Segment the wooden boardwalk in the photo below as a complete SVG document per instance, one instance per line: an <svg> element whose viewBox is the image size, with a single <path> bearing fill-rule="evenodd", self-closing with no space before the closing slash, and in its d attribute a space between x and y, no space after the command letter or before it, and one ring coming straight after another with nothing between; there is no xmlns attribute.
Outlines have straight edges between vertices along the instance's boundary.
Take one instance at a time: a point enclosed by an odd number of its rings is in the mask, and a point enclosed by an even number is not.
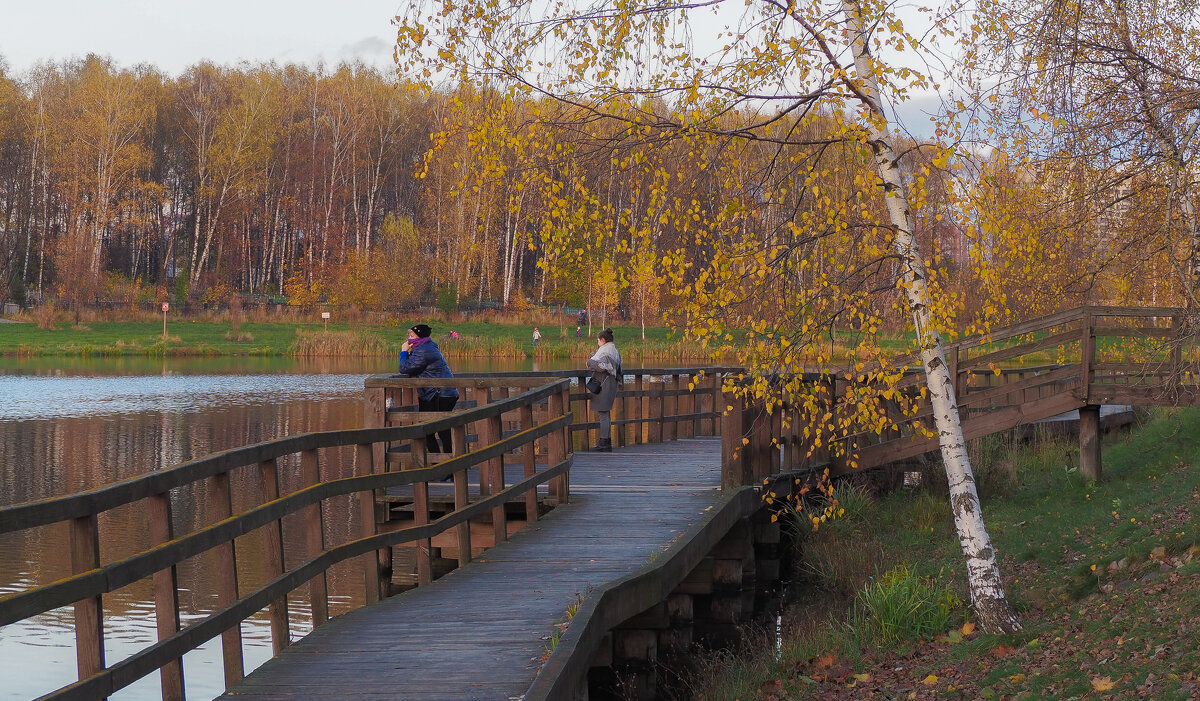
<svg viewBox="0 0 1200 701"><path fill-rule="evenodd" d="M499 700L521 698L535 677L557 623L566 620L568 607L593 589L637 571L720 502L721 439L701 438L615 449L613 453L576 453L571 473L571 501L520 531L509 540L435 582L335 618L257 669L222 698L285 699L305 698Z"/></svg>

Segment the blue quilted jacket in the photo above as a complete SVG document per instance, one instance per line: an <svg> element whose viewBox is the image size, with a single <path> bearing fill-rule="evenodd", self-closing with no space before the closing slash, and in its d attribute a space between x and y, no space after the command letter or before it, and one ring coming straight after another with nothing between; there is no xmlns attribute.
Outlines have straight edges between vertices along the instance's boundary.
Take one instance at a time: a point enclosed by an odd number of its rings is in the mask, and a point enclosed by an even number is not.
<svg viewBox="0 0 1200 701"><path fill-rule="evenodd" d="M402 351L399 358L398 374L410 377L425 378L452 378L453 374L450 369L436 342L431 340L410 351ZM418 392L420 399L428 401L439 395L445 397L459 397L458 389L450 387L441 388L429 387L422 387Z"/></svg>

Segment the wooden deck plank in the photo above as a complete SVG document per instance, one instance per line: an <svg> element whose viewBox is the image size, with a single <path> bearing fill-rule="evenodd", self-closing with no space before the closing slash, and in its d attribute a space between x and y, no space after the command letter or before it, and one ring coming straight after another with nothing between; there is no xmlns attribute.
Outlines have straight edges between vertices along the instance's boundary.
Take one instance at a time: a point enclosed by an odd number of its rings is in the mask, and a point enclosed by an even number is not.
<svg viewBox="0 0 1200 701"><path fill-rule="evenodd" d="M635 572L705 514L720 498L720 439L705 438L619 448L611 454L577 453L572 471L572 501L528 525L505 542L431 584L334 618L260 667L222 698L252 698L258 701L319 697L366 699L505 699L520 696L534 679L555 624L566 619L566 609L587 591ZM519 476L521 466L512 466L512 475Z"/></svg>

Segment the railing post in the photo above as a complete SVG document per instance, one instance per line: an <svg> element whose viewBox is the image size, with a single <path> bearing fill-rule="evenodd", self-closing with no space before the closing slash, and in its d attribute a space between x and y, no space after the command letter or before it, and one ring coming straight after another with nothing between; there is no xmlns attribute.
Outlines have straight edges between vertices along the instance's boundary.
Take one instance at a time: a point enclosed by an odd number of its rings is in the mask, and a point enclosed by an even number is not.
<svg viewBox="0 0 1200 701"><path fill-rule="evenodd" d="M78 679L82 680L104 670L103 611L101 596L97 595L77 602L74 606L74 621L75 625ZM100 567L98 521L96 513L72 519L70 529L70 555L72 574L78 574Z"/></svg>
<svg viewBox="0 0 1200 701"><path fill-rule="evenodd" d="M364 402L364 428L377 428L389 425L387 413L385 388L366 388ZM379 465L381 470L386 470L385 454L387 447L386 443L381 442L373 445L373 454L374 464ZM403 395L403 389L399 394ZM395 390L391 394L396 395ZM387 513L383 517L387 519Z"/></svg>
<svg viewBox="0 0 1200 701"><path fill-rule="evenodd" d="M269 580L284 574L284 556L281 520L275 520L264 526L266 564ZM287 596L285 595L269 604L269 614L274 654L277 655L290 645L290 637ZM275 458L259 462L260 485L265 503L279 499L277 464Z"/></svg>
<svg viewBox="0 0 1200 701"><path fill-rule="evenodd" d="M585 398L580 400L581 404L579 414L582 422L587 423L591 423L593 419L590 400L586 398L589 393L586 386L589 373L584 373L578 375L578 388L580 392ZM596 445L596 441L592 437L594 429L583 430L585 431L574 432L576 436L582 435L581 441L577 437L575 445L584 451L589 450L590 446ZM568 400L567 406L570 411L571 405ZM598 430L595 435L598 437Z"/></svg>
<svg viewBox="0 0 1200 701"><path fill-rule="evenodd" d="M494 541L497 545L507 539L507 529L506 508L504 502L492 508L492 517L494 537ZM498 494L505 490L504 455L502 454L490 460L491 486L492 494ZM501 414L488 419L489 431L494 443L503 440L503 423Z"/></svg>
<svg viewBox="0 0 1200 701"><path fill-rule="evenodd" d="M679 392L681 388L680 376L676 374L671 374L669 383L664 380L664 395L665 401L663 413L664 432L663 441L675 441L679 436L679 417L681 404ZM672 393L670 397L665 396L668 392Z"/></svg>
<svg viewBox="0 0 1200 701"><path fill-rule="evenodd" d="M431 538L421 538L414 543L418 586L424 586L432 583L432 571ZM429 524L429 512L428 483L424 481L416 481L411 484L413 492L414 526L423 526ZM411 454L413 458L411 469L423 469L428 467L428 447L424 435L411 439ZM385 594L389 593L390 581L382 584ZM385 572L390 568L384 568Z"/></svg>
<svg viewBox="0 0 1200 701"><path fill-rule="evenodd" d="M1090 389L1095 350L1094 321L1095 317L1089 313L1084 315L1082 322L1081 355L1080 366L1080 381L1081 385L1079 399L1085 404L1090 404Z"/></svg>
<svg viewBox="0 0 1200 701"><path fill-rule="evenodd" d="M157 633L160 641L179 631L178 587L176 565L155 572L153 579ZM149 518L150 541L152 545L161 545L172 540L174 536L169 493L159 493L147 498ZM185 698L182 659L178 658L160 668L160 682L163 701L181 701Z"/></svg>
<svg viewBox="0 0 1200 701"><path fill-rule="evenodd" d="M634 399L636 410L636 417L638 421L634 426L634 438L633 443L638 446L645 441L647 428L644 420L647 415L647 398L643 396L646 389L645 375L641 374L637 374L635 384L637 395Z"/></svg>
<svg viewBox="0 0 1200 701"><path fill-rule="evenodd" d="M724 373L717 372L713 374L711 388L710 409L714 416L710 419L709 426L710 433L708 435L715 436L719 435L721 430L725 408L725 404L723 396L723 383Z"/></svg>
<svg viewBox="0 0 1200 701"><path fill-rule="evenodd" d="M649 389L648 406L648 416L650 420L648 426L648 443L661 443L664 438L664 427L663 416L664 398L663 393L667 387L664 382L655 382L653 376L646 382ZM656 392L653 388L656 384L661 388Z"/></svg>
<svg viewBox="0 0 1200 701"><path fill-rule="evenodd" d="M455 511L466 508L469 504L468 481L468 469L464 468L453 473ZM456 526L459 553L458 558L459 567L467 564L471 558L471 545L470 524L468 520ZM452 428L452 439L455 457L467 453L466 438L466 423Z"/></svg>
<svg viewBox="0 0 1200 701"><path fill-rule="evenodd" d="M381 598L381 572L379 554L376 550L362 556L360 563L364 578L365 604L377 603ZM377 520L375 514L376 503L375 490L368 489L359 493L359 509L360 513L359 538L366 538L376 535ZM354 471L356 476L364 476L375 473L374 456L374 446L371 442L357 445Z"/></svg>
<svg viewBox="0 0 1200 701"><path fill-rule="evenodd" d="M323 503L319 501L304 509L305 535L307 553L309 558L315 558L324 552ZM328 595L326 574L323 570L309 581L309 595L314 629L328 621ZM321 483L320 476L318 450L312 449L300 453L301 471L301 482L306 488Z"/></svg>
<svg viewBox="0 0 1200 701"><path fill-rule="evenodd" d="M570 432L569 425L560 430L553 431L548 436L548 460L551 467L556 466L567 459ZM569 386L565 391L553 394L549 397L549 413L552 420L566 415L570 408L569 399ZM566 504L569 497L568 475L564 474L552 479L557 505Z"/></svg>
<svg viewBox="0 0 1200 701"><path fill-rule="evenodd" d="M215 547L217 603L219 607L227 607L238 599L238 590L235 543L232 539ZM232 688L243 679L244 671L240 622L221 633L224 678L226 689ZM224 472L211 476L209 484L209 524L214 524L232 516L232 506L229 474Z"/></svg>
<svg viewBox="0 0 1200 701"><path fill-rule="evenodd" d="M689 413L696 414L703 410L704 399L708 396L703 391L704 376L702 372L695 376L693 381L690 382L692 388L689 394ZM688 437L691 438L703 435L702 419L697 417L690 421L688 428Z"/></svg>
<svg viewBox="0 0 1200 701"><path fill-rule="evenodd" d="M536 473L536 440L531 440L522 446L523 470L523 478L533 477ZM536 485L525 494L525 514L527 523L535 522L538 518L537 488ZM521 431L533 429L536 425L532 403L522 406L520 412L521 420L520 425Z"/></svg>
<svg viewBox="0 0 1200 701"><path fill-rule="evenodd" d="M723 413L722 424L722 488L731 488L743 485L743 465L745 461L745 447L743 443L743 434L744 398L732 387L721 395L723 400L719 406Z"/></svg>
<svg viewBox="0 0 1200 701"><path fill-rule="evenodd" d="M773 452L772 437L772 432L774 416L767 411L767 396L755 401L753 408L753 418L751 438L751 445L754 449L752 463L754 483L759 483L772 474L771 456Z"/></svg>
<svg viewBox="0 0 1200 701"><path fill-rule="evenodd" d="M959 347L953 344L947 351L947 361L949 373L952 381L952 388L957 405L957 399L961 397L961 385L959 377L960 355Z"/></svg>

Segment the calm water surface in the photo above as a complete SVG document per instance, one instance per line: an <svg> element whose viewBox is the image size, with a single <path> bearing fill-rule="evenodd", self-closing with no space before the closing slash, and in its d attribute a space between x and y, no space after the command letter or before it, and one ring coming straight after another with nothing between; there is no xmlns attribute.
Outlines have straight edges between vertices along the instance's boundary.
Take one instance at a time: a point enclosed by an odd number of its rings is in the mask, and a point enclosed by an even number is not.
<svg viewBox="0 0 1200 701"><path fill-rule="evenodd" d="M391 371L391 361L303 361L255 358L184 360L112 359L0 359L0 506L63 495L121 480L225 449L307 431L355 428L362 424L360 399L365 376ZM32 699L76 680L72 610L68 607L0 628L0 699ZM66 526L28 529L0 537L0 594L21 591L69 575ZM110 665L156 641L152 586L148 580L104 596L106 662ZM141 510L124 507L100 518L102 563L111 563L148 547L148 525ZM209 558L201 555L179 565L181 616L185 625L213 611L216 602ZM184 658L184 676L189 698L212 698L223 690L219 637ZM205 525L207 497L203 489L178 490L171 503L177 535ZM270 657L269 625L264 616L242 623L247 672ZM261 565L250 555L260 550L252 532L238 540L240 590L246 592L266 581ZM329 545L347 541L356 522L353 499L327 501ZM362 603L350 572L336 567L329 576L331 614L341 613ZM569 363L535 366L529 361L454 362L458 371L530 370L569 367ZM321 453L321 473L326 479L353 474L352 449ZM251 475L234 473L235 511L259 503L258 487ZM115 694L115 699L151 699L160 697L157 673ZM289 600L294 638L312 628L304 595ZM285 558L297 563L303 544L298 525L284 520ZM281 461L281 491L297 489L298 460Z"/></svg>

